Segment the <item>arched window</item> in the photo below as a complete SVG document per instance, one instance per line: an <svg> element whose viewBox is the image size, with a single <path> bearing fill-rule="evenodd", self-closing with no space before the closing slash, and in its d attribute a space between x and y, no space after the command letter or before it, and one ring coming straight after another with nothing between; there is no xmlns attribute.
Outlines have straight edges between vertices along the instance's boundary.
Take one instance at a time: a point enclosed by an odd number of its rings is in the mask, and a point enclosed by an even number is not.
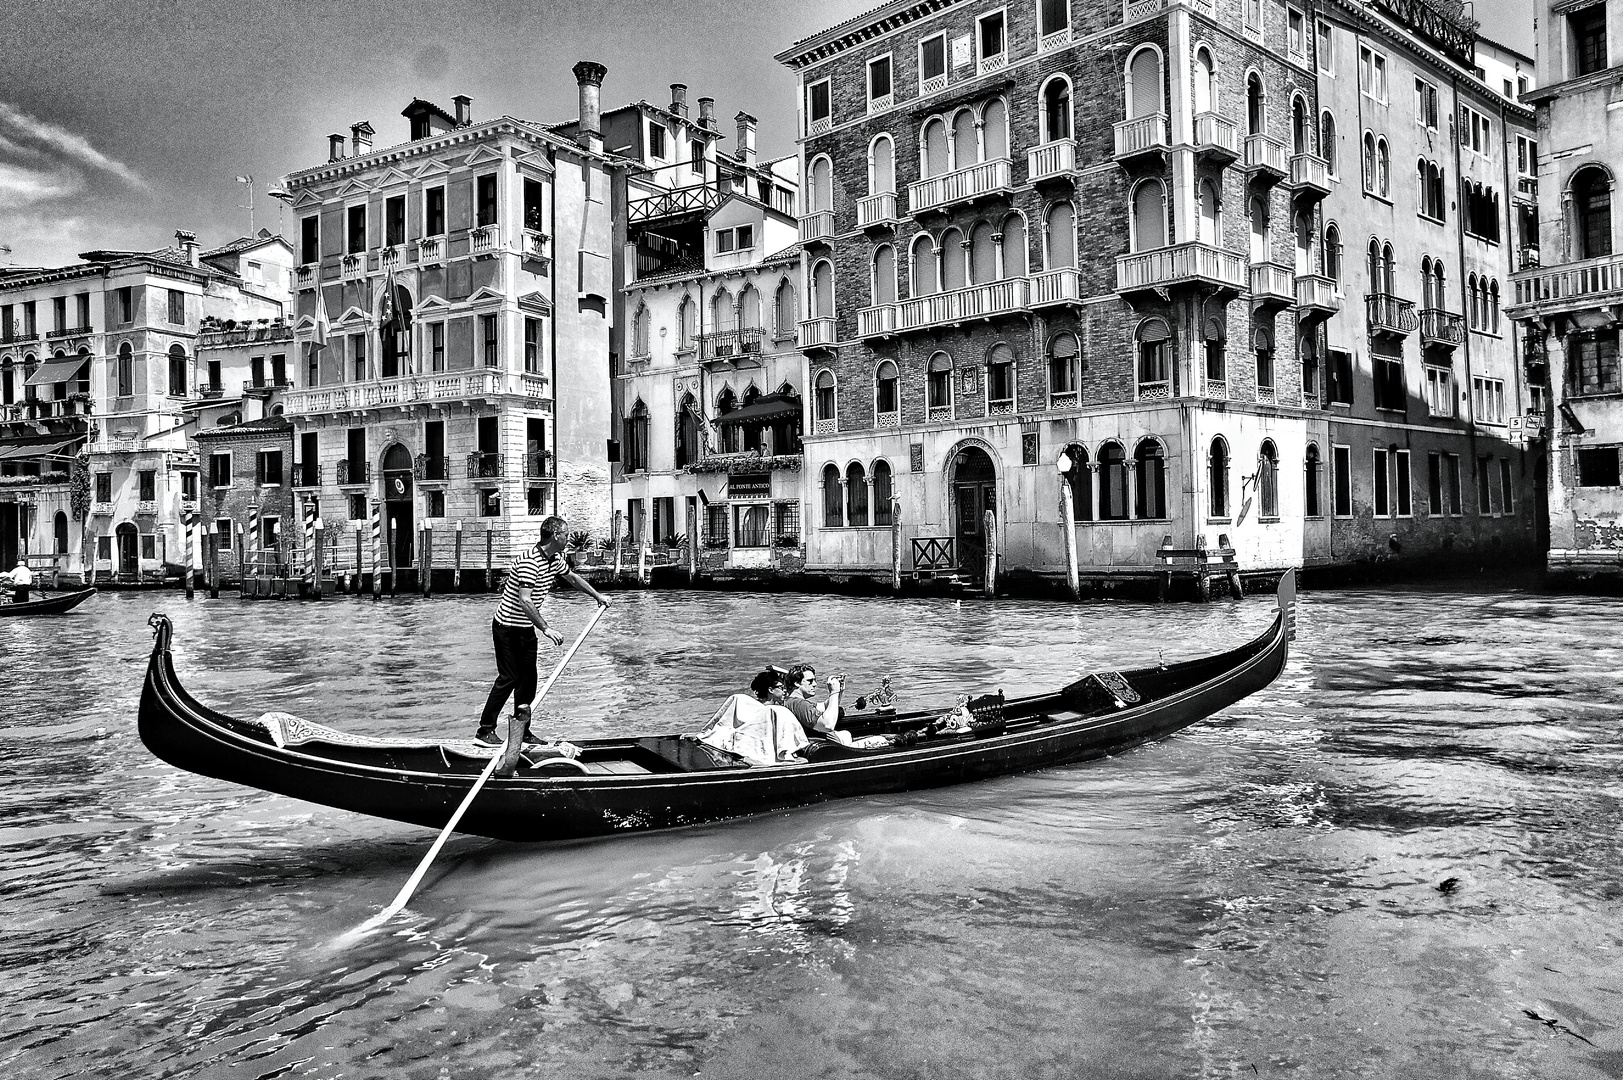
<svg viewBox="0 0 1623 1080"><path fill-rule="evenodd" d="M1147 179L1140 182L1133 192L1132 203L1132 235L1134 251L1149 251L1167 246L1166 239L1165 190L1160 179Z"/></svg>
<svg viewBox="0 0 1623 1080"><path fill-rule="evenodd" d="M895 249L890 244L882 244L875 250L872 266L872 302L874 306L894 304L897 299L895 256Z"/></svg>
<svg viewBox="0 0 1623 1080"><path fill-rule="evenodd" d="M1265 94L1262 80L1259 74L1253 71L1247 76L1247 134L1266 134L1266 117Z"/></svg>
<svg viewBox="0 0 1623 1080"><path fill-rule="evenodd" d="M1317 331L1309 328L1301 334L1298 341L1301 366L1302 392L1306 396L1316 397L1319 393L1319 355Z"/></svg>
<svg viewBox="0 0 1623 1080"><path fill-rule="evenodd" d="M912 296L924 296L939 292L938 262L933 240L927 232L921 232L915 237L911 249L911 281L910 292Z"/></svg>
<svg viewBox="0 0 1623 1080"><path fill-rule="evenodd" d="M952 122L952 150L954 170L964 169L976 164L979 159L979 143L976 130L976 119L973 111L966 107L958 111L954 116Z"/></svg>
<svg viewBox="0 0 1623 1080"><path fill-rule="evenodd" d="M1170 396L1170 365L1171 335L1167 322L1160 318L1148 318L1140 325L1137 332L1137 369L1139 398L1164 398Z"/></svg>
<svg viewBox="0 0 1623 1080"><path fill-rule="evenodd" d="M724 287L719 289L713 297L711 305L711 320L710 331L714 333L726 332L736 329L737 310L734 299L729 291Z"/></svg>
<svg viewBox="0 0 1623 1080"><path fill-rule="evenodd" d="M695 342L697 331L697 308L691 296L684 296L678 310L679 345L680 349L691 349Z"/></svg>
<svg viewBox="0 0 1623 1080"><path fill-rule="evenodd" d="M1385 137L1377 138L1376 151L1376 167L1377 193L1383 197L1388 197L1390 190L1390 154L1388 144Z"/></svg>
<svg viewBox="0 0 1623 1080"><path fill-rule="evenodd" d="M814 385L814 419L819 422L828 422L835 420L836 389L835 377L831 371L825 368L816 377Z"/></svg>
<svg viewBox="0 0 1623 1080"><path fill-rule="evenodd" d="M1470 273L1467 279L1467 318L1469 327L1474 330L1479 329L1481 325L1478 281L1475 273Z"/></svg>
<svg viewBox="0 0 1623 1080"><path fill-rule="evenodd" d="M1256 361L1256 383L1259 390L1270 390L1275 386L1274 369L1274 342L1271 332L1265 327L1258 327L1254 330L1253 339Z"/></svg>
<svg viewBox="0 0 1623 1080"><path fill-rule="evenodd" d="M1206 378L1209 383L1220 384L1213 387L1219 397L1226 395L1226 329L1222 320L1212 317L1207 320L1205 327L1205 360Z"/></svg>
<svg viewBox="0 0 1623 1080"><path fill-rule="evenodd" d="M1228 504L1229 468L1229 453L1226 441L1220 436L1212 440L1208 457L1209 515L1214 518L1227 518L1229 514Z"/></svg>
<svg viewBox="0 0 1623 1080"><path fill-rule="evenodd" d="M798 313L796 292L792 283L786 278L780 282L776 292L774 304L776 333L777 338L781 340L788 339L794 336Z"/></svg>
<svg viewBox="0 0 1623 1080"><path fill-rule="evenodd" d="M700 420L698 406L692 394L685 394L680 404L675 421L675 458L676 468L683 469L697 461L703 455L703 445L699 427Z"/></svg>
<svg viewBox="0 0 1623 1080"><path fill-rule="evenodd" d="M1395 262L1393 248L1389 242L1382 245L1382 292L1388 295L1395 294Z"/></svg>
<svg viewBox="0 0 1623 1080"><path fill-rule="evenodd" d="M952 359L944 352L937 352L930 357L927 368L927 407L931 410L951 410L953 403Z"/></svg>
<svg viewBox="0 0 1623 1080"><path fill-rule="evenodd" d="M842 527L844 523L843 513L844 497L840 472L835 464L829 463L823 470L822 479L824 510L824 527L835 528Z"/></svg>
<svg viewBox="0 0 1623 1080"><path fill-rule="evenodd" d="M955 228L950 228L942 234L940 245L941 255L941 290L949 292L965 288L967 284L967 253L964 247L963 235Z"/></svg>
<svg viewBox="0 0 1623 1080"><path fill-rule="evenodd" d="M1250 239L1250 261L1254 264L1260 264L1269 261L1269 221L1268 204L1266 198L1260 195L1253 195L1248 204L1249 235Z"/></svg>
<svg viewBox="0 0 1623 1080"><path fill-rule="evenodd" d="M873 496L873 522L875 526L889 526L893 524L893 498L892 471L887 461L881 459L873 462L871 479Z"/></svg>
<svg viewBox="0 0 1623 1080"><path fill-rule="evenodd" d="M1042 92L1042 109L1044 142L1053 142L1070 138L1072 127L1070 83L1062 76L1054 76L1044 86Z"/></svg>
<svg viewBox="0 0 1623 1080"><path fill-rule="evenodd" d="M814 265L812 273L811 318L832 318L834 314L834 292L832 266L828 260L821 260Z"/></svg>
<svg viewBox="0 0 1623 1080"><path fill-rule="evenodd" d="M1304 495L1305 517L1321 517L1319 480L1320 464L1320 453L1316 444L1310 443L1307 448L1304 465Z"/></svg>
<svg viewBox="0 0 1623 1080"><path fill-rule="evenodd" d="M1263 518L1277 518L1279 514L1278 491L1278 453L1272 440L1264 440L1260 447L1258 481L1258 494L1259 516Z"/></svg>
<svg viewBox="0 0 1623 1080"><path fill-rule="evenodd" d="M623 470L628 473L648 470L648 422L649 412L644 402L639 398L635 403L624 425L622 458L623 456Z"/></svg>
<svg viewBox="0 0 1623 1080"><path fill-rule="evenodd" d="M1089 521L1093 520L1092 497L1092 471L1089 467L1089 455L1085 447L1074 444L1067 447L1065 451L1070 460L1071 467L1065 474L1071 486L1072 511L1073 521Z"/></svg>
<svg viewBox="0 0 1623 1080"><path fill-rule="evenodd" d="M994 411L1007 411L1013 408L1015 396L1016 359L1012 348L1004 342L999 342L992 347L987 356L986 385L988 405Z"/></svg>
<svg viewBox="0 0 1623 1080"><path fill-rule="evenodd" d="M881 134L874 139L869 151L869 195L895 193L894 145L889 135Z"/></svg>
<svg viewBox="0 0 1623 1080"><path fill-rule="evenodd" d="M1102 446L1099 453L1100 489L1099 495L1101 520L1126 520L1129 516L1127 473L1125 454L1121 446L1113 441Z"/></svg>
<svg viewBox="0 0 1623 1080"><path fill-rule="evenodd" d="M117 388L118 396L123 397L133 396L134 390L133 352L130 344L126 342L119 345L117 364Z"/></svg>
<svg viewBox="0 0 1623 1080"><path fill-rule="evenodd" d="M1292 98L1292 153L1299 155L1311 153L1311 138L1312 132L1305 99L1298 95Z"/></svg>
<svg viewBox="0 0 1623 1080"><path fill-rule="evenodd" d="M1294 219L1295 272L1298 276L1311 274L1313 270L1313 240L1312 213L1302 210L1297 210Z"/></svg>
<svg viewBox="0 0 1623 1080"><path fill-rule="evenodd" d="M845 476L846 490L846 525L854 527L864 527L868 525L868 489L864 467L859 462L852 462L847 468Z"/></svg>
<svg viewBox="0 0 1623 1080"><path fill-rule="evenodd" d="M985 105L982 117L982 152L980 160L993 161L1009 158L1009 138L1007 109L1001 99L994 99Z"/></svg>
<svg viewBox="0 0 1623 1080"><path fill-rule="evenodd" d="M1363 141L1363 169L1362 173L1363 187L1366 192L1373 193L1377 191L1377 162L1376 139L1372 132L1365 131Z"/></svg>
<svg viewBox="0 0 1623 1080"><path fill-rule="evenodd" d="M1196 48L1194 59L1194 84L1193 111L1197 114L1213 111L1215 97L1214 68L1211 52L1205 45Z"/></svg>
<svg viewBox="0 0 1623 1080"><path fill-rule="evenodd" d="M971 232L970 263L970 284L985 284L995 279L997 275L997 250L993 238L993 228L987 221L980 221L973 226Z"/></svg>
<svg viewBox="0 0 1623 1080"><path fill-rule="evenodd" d="M1610 256L1613 251L1611 211L1611 181L1603 170L1592 167L1581 170L1572 182L1572 200L1575 222L1574 237L1577 249L1576 258L1580 260Z"/></svg>
<svg viewBox="0 0 1623 1080"><path fill-rule="evenodd" d="M651 316L646 304L639 304L634 318L633 331L632 356L636 358L648 357L651 353L650 337L651 321Z"/></svg>
<svg viewBox="0 0 1623 1080"><path fill-rule="evenodd" d="M1127 96L1127 119L1158 115L1164 112L1161 56L1153 47L1143 46L1131 55L1128 65Z"/></svg>
<svg viewBox="0 0 1623 1080"><path fill-rule="evenodd" d="M68 518L66 512L59 511L54 515L53 526L54 553L59 556L68 555L69 535Z"/></svg>
<svg viewBox="0 0 1623 1080"><path fill-rule="evenodd" d="M1218 198L1215 186L1208 180L1201 180L1197 192L1198 211L1197 226L1197 238L1200 242L1214 246L1221 246L1221 235Z"/></svg>
<svg viewBox="0 0 1623 1080"><path fill-rule="evenodd" d="M1162 446L1157 440L1146 439L1139 444L1135 452L1137 518L1142 519L1160 519L1166 517L1166 483L1165 454Z"/></svg>
<svg viewBox="0 0 1623 1080"><path fill-rule="evenodd" d="M1071 203L1062 201L1051 205L1047 211L1044 224L1045 266L1049 270L1076 266L1076 244L1074 218L1074 211Z"/></svg>
<svg viewBox="0 0 1623 1080"><path fill-rule="evenodd" d="M933 117L925 124L921 136L921 176L926 179L941 175L950 170L950 158L946 125L940 117Z"/></svg>
<svg viewBox="0 0 1623 1080"><path fill-rule="evenodd" d="M899 412L899 382L897 368L894 362L887 359L880 364L876 371L875 380L875 406L876 414L894 416Z"/></svg>
<svg viewBox="0 0 1623 1080"><path fill-rule="evenodd" d="M1333 280L1339 289L1342 282L1342 244L1338 226L1332 223L1326 226L1324 237L1324 247L1323 258L1325 275Z"/></svg>
<svg viewBox="0 0 1623 1080"><path fill-rule="evenodd" d="M1024 277L1028 273L1026 232L1024 219L1019 213L1012 213L1004 219L1001 229L1002 234L1001 249L1001 277L1006 279Z"/></svg>
<svg viewBox="0 0 1623 1080"><path fill-rule="evenodd" d="M1491 282L1489 296L1490 325L1491 333L1500 334L1500 289L1496 279Z"/></svg>
<svg viewBox="0 0 1623 1080"><path fill-rule="evenodd" d="M1320 143L1321 153L1327 164L1327 171L1333 177L1338 174L1337 159L1336 125L1333 113L1325 109L1320 116Z"/></svg>
<svg viewBox="0 0 1623 1080"><path fill-rule="evenodd" d="M737 306L739 327L744 330L759 330L763 327L760 295L753 284L746 284L739 295Z"/></svg>
<svg viewBox="0 0 1623 1080"><path fill-rule="evenodd" d="M809 200L808 210L812 213L831 211L833 207L832 186L832 166L829 158L824 156L814 159L811 168L811 181L808 192Z"/></svg>
<svg viewBox="0 0 1623 1080"><path fill-rule="evenodd" d="M1064 332L1054 336L1049 345L1049 387L1051 395L1075 395L1079 392L1079 364L1080 348L1075 333ZM1078 403L1073 400L1070 404Z"/></svg>
<svg viewBox="0 0 1623 1080"><path fill-rule="evenodd" d="M188 360L183 346L177 343L170 345L168 359L169 396L182 397L187 396L188 378ZM57 357L63 357L63 353L59 352Z"/></svg>

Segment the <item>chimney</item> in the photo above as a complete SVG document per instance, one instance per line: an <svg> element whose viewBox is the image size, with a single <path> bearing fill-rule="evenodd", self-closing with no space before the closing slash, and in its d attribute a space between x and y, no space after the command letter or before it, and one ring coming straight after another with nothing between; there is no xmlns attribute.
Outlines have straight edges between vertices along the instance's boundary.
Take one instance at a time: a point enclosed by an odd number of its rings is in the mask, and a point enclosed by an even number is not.
<svg viewBox="0 0 1623 1080"><path fill-rule="evenodd" d="M456 122L459 127L471 125L471 98L466 95L457 95L453 99Z"/></svg>
<svg viewBox="0 0 1623 1080"><path fill-rule="evenodd" d="M177 230L175 234L176 245L183 254L187 263L194 267L198 265L199 246L197 240L196 234L187 230Z"/></svg>
<svg viewBox="0 0 1623 1080"><path fill-rule="evenodd" d="M371 152L374 130L368 121L361 121L351 126L352 142L352 155L357 157L362 156Z"/></svg>
<svg viewBox="0 0 1623 1080"><path fill-rule="evenodd" d="M579 120L577 142L584 147L595 152L603 152L603 139L601 131L601 84L607 70L604 65L590 61L581 61L572 68L579 90Z"/></svg>
<svg viewBox="0 0 1623 1080"><path fill-rule="evenodd" d="M670 83L671 97L670 112L680 117L686 117L688 113L687 98L687 85L682 83Z"/></svg>
<svg viewBox="0 0 1623 1080"><path fill-rule="evenodd" d="M699 111L699 126L708 129L713 129L714 123L714 99L709 97L702 97L698 99Z"/></svg>
<svg viewBox="0 0 1623 1080"><path fill-rule="evenodd" d="M345 157L345 137L340 133L329 134L329 162L335 162L341 160Z"/></svg>
<svg viewBox="0 0 1623 1080"><path fill-rule="evenodd" d="M739 163L747 167L754 165L756 150L756 118L742 111L736 115L737 135L735 154Z"/></svg>

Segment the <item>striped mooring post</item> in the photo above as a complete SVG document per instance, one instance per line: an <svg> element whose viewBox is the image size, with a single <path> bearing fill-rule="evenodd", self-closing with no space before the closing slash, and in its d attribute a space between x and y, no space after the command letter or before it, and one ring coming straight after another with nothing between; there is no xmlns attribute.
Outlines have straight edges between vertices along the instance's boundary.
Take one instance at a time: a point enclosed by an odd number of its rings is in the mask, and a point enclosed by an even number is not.
<svg viewBox="0 0 1623 1080"><path fill-rule="evenodd" d="M184 581L186 598L191 600L194 596L194 569L196 550L196 516L186 518L183 522L186 537L185 552L185 574Z"/></svg>
<svg viewBox="0 0 1623 1080"><path fill-rule="evenodd" d="M454 558L453 587L454 591L460 591L461 585L462 552L463 548L463 523L461 519L457 519L455 523L455 547Z"/></svg>
<svg viewBox="0 0 1623 1080"><path fill-rule="evenodd" d="M382 580L380 559L381 553L381 531L382 527L381 502L374 500L371 505L371 559L373 571L372 594L375 601L381 598Z"/></svg>
<svg viewBox="0 0 1623 1080"><path fill-rule="evenodd" d="M313 500L306 496L303 508L304 544L302 555L301 575L314 583L314 576L316 561L316 515Z"/></svg>
<svg viewBox="0 0 1623 1080"><path fill-rule="evenodd" d="M256 576L259 568L260 557L259 553L261 545L259 510L257 502L249 507L247 550L255 562Z"/></svg>

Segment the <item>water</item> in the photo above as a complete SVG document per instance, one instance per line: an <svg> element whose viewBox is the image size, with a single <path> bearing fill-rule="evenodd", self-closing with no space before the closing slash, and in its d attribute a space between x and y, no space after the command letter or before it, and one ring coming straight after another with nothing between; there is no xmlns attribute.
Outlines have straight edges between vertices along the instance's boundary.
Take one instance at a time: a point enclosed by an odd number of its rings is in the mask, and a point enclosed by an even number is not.
<svg viewBox="0 0 1623 1080"><path fill-rule="evenodd" d="M489 678L488 597L274 604L111 593L61 620L0 620L0 962L0 1064L10 1076L283 1077L1614 1077L1623 1076L1623 731L1619 601L1417 589L1304 594L1293 660L1274 686L1172 740L1113 759L959 788L851 801L678 832L540 848L454 838L404 915L347 951L331 943L390 900L433 835L180 773L149 756L134 729L153 607L173 615L178 672L202 701L247 716L276 708L363 733L470 734ZM1216 650L1259 632L1272 607L870 600L782 595L622 593L549 699L548 726L582 737L689 727L766 661L812 660L864 690L892 671L906 707L966 689L1051 685L1081 670ZM565 596L554 605L566 632L583 624L589 608Z"/></svg>

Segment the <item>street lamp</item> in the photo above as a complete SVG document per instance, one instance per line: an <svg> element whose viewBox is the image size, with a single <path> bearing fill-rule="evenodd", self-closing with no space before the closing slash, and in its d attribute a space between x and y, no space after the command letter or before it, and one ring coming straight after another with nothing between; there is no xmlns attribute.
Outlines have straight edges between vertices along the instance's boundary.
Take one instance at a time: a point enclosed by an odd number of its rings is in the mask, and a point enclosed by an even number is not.
<svg viewBox="0 0 1623 1080"><path fill-rule="evenodd" d="M272 187L267 189L266 195L278 201L278 234L286 238L284 214L287 207L294 197L292 193L283 188L277 187Z"/></svg>
<svg viewBox="0 0 1623 1080"><path fill-rule="evenodd" d="M246 206L239 204L239 208L248 209L250 221L249 236L253 235L255 230L254 219L253 179L251 175L237 175L236 182L246 185L249 201Z"/></svg>

